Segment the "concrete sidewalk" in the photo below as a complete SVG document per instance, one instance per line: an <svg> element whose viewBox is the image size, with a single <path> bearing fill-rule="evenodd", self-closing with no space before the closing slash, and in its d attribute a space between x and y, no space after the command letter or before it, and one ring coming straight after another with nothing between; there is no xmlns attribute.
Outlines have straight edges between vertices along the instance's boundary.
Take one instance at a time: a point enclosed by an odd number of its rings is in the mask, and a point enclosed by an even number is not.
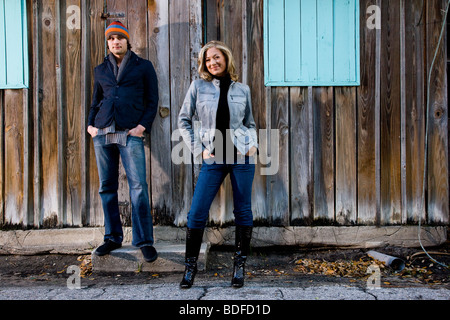
<svg viewBox="0 0 450 320"><path fill-rule="evenodd" d="M316 226L314 227L254 227L252 237L252 246L257 247L286 246L313 247L322 246L340 248L374 248L386 246L411 247L419 247L417 226L387 226L383 227L369 226L340 227L326 226ZM104 228L94 227L90 228L74 228L23 230L0 231L0 254L87 254L103 242ZM447 226L423 226L421 230L423 246L428 247L441 245L447 241ZM205 229L204 241L214 245L234 245L234 227L227 228L209 228ZM155 242L184 243L186 229L181 227L155 226L154 231ZM124 227L124 243L131 243L132 232L131 227Z"/></svg>
<svg viewBox="0 0 450 320"><path fill-rule="evenodd" d="M109 254L104 256L98 256L94 253L91 255L93 271L96 272L133 272L137 271L142 272L152 272L156 273L167 272L180 272L184 271L184 266L185 244L177 243L165 242L159 241L154 246L158 254L158 259L151 263L146 263L139 248L134 247L129 244L125 244L120 248L113 251ZM198 268L201 272L206 269L207 257L210 245L206 243L202 243L201 249L198 259Z"/></svg>

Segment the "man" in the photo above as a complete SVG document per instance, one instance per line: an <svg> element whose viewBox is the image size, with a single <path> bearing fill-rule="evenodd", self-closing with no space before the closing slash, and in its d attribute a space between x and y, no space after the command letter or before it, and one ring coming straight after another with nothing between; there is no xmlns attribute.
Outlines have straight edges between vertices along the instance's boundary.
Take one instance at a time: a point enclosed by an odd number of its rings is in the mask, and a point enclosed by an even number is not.
<svg viewBox="0 0 450 320"><path fill-rule="evenodd" d="M158 89L156 73L151 62L141 58L131 51L129 32L121 22L115 21L108 26L105 33L110 54L105 58L104 62L95 68L94 75L95 79L92 102L88 119L88 132L93 138L100 183L99 193L101 198L104 213L105 225L104 243L95 250L95 254L101 256L109 253L113 250L121 247L123 239L123 233L118 204L118 183L119 157L121 157L129 185L132 210L132 244L140 248L146 261L151 262L157 259L157 253L153 245L153 227L146 175L146 168L143 137L144 132L150 132L152 124L157 112L158 96Z"/></svg>

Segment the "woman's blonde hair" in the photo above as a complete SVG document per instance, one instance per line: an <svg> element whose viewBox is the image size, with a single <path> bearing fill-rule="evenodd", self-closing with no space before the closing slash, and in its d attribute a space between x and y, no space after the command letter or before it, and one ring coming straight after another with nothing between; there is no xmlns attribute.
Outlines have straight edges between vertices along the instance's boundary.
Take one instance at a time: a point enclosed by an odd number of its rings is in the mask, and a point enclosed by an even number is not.
<svg viewBox="0 0 450 320"><path fill-rule="evenodd" d="M239 79L237 72L236 74L235 62L231 51L229 47L225 43L218 41L210 41L204 46L199 53L198 60L198 71L201 78L207 81L212 81L213 77L206 67L206 53L209 49L213 48L217 48L224 54L227 65L227 73L229 73L231 80L236 81Z"/></svg>

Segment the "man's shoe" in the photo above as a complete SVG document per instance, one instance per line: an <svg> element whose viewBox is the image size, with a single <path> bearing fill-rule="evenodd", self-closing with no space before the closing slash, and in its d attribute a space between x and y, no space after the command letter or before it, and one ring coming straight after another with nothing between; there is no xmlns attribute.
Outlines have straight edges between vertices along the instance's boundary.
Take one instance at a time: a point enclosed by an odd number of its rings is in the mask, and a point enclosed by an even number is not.
<svg viewBox="0 0 450 320"><path fill-rule="evenodd" d="M157 253L156 249L152 246L144 246L140 248L146 262L152 262L156 260L158 256Z"/></svg>
<svg viewBox="0 0 450 320"><path fill-rule="evenodd" d="M112 251L121 247L122 245L121 243L117 243L110 240L106 240L102 245L97 248L94 252L97 256L102 256L108 254Z"/></svg>

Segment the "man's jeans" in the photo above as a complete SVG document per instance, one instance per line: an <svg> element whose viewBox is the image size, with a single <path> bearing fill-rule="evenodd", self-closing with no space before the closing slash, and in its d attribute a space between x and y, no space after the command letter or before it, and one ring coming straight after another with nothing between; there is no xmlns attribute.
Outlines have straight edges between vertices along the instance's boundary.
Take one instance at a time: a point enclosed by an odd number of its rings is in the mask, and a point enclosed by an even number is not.
<svg viewBox="0 0 450 320"><path fill-rule="evenodd" d="M251 204L252 185L255 171L255 165L251 162L251 158L245 156L245 163L223 164L211 163L210 159L203 161L196 185L190 210L187 217L188 221L187 224L188 228L199 229L205 228L209 214L210 207L225 177L229 174L232 186L235 222L236 225L245 226L253 226L253 218Z"/></svg>
<svg viewBox="0 0 450 320"><path fill-rule="evenodd" d="M131 136L127 136L127 143L126 147L118 144L111 144L105 145L105 135L99 135L93 138L100 181L100 187L99 192L102 202L105 221L105 233L104 240L110 240L120 244L123 240L123 233L118 204L118 189L119 157L121 157L123 166L126 172L129 186L132 210L132 245L139 247L153 245L154 241L153 234L153 226L148 188L146 180L146 170L144 144L142 138Z"/></svg>

